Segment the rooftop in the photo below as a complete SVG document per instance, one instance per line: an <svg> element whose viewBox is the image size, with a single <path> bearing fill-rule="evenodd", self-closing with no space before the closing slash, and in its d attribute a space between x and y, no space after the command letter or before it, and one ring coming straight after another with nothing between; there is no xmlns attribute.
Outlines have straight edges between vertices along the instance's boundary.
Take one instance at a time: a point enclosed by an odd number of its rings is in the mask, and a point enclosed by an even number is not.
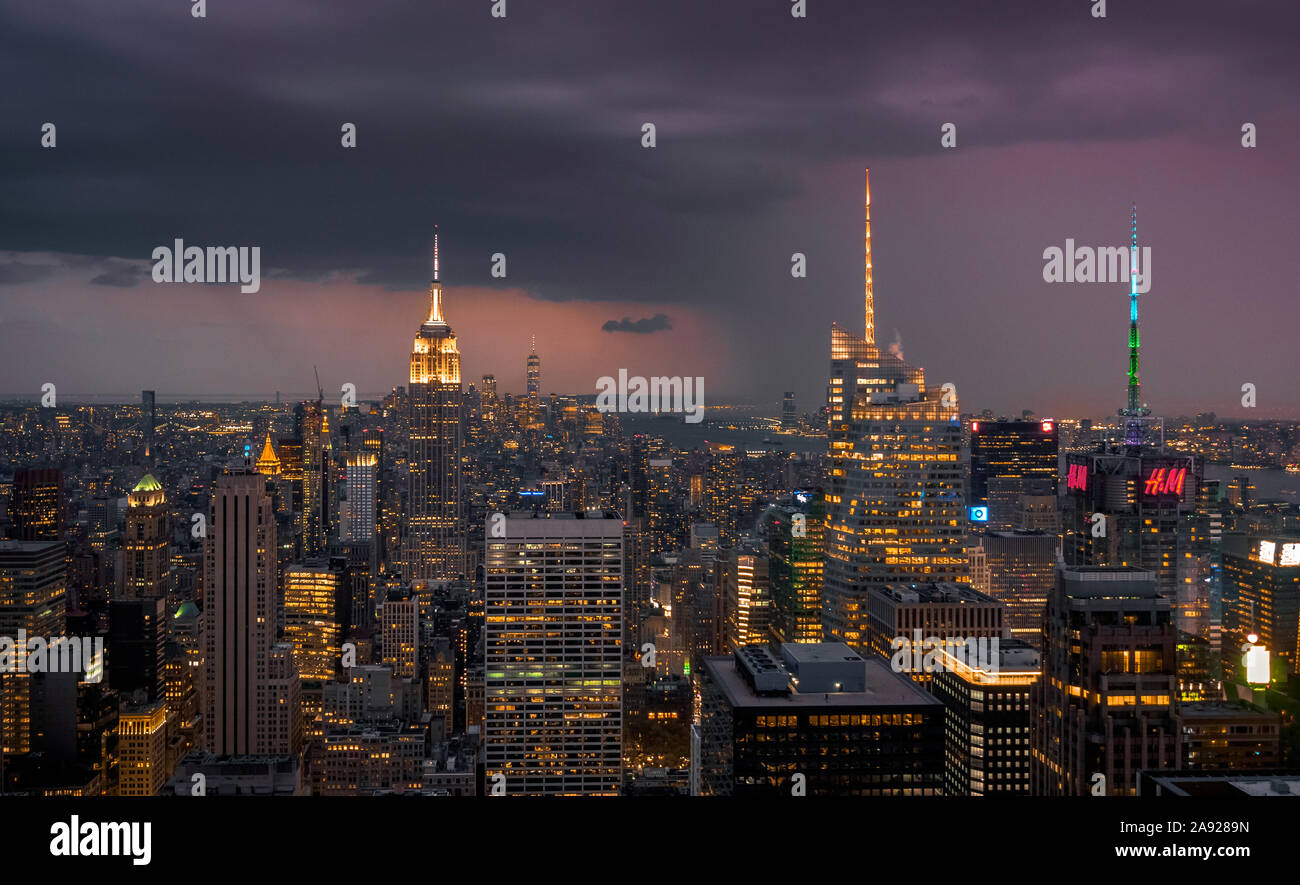
<svg viewBox="0 0 1300 885"><path fill-rule="evenodd" d="M705 657L704 665L734 708L783 710L796 709L886 707L941 707L942 703L907 678L891 671L884 662L873 659L864 661L866 672L866 690L859 692L820 692L802 693L795 691L782 695L756 695L738 671L734 656Z"/></svg>

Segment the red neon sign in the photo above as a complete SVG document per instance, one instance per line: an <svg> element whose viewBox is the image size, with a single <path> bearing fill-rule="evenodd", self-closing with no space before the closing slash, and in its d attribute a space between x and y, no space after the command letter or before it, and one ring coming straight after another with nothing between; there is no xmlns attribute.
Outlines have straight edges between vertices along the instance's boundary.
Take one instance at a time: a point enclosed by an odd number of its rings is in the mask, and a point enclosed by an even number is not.
<svg viewBox="0 0 1300 885"><path fill-rule="evenodd" d="M1086 490L1087 486L1087 466L1082 464L1072 464L1068 466L1067 481L1067 489Z"/></svg>
<svg viewBox="0 0 1300 885"><path fill-rule="evenodd" d="M1041 424L1041 430L1044 432L1051 432L1053 429L1053 422L1049 421L1042 421Z"/></svg>
<svg viewBox="0 0 1300 885"><path fill-rule="evenodd" d="M1171 494L1182 495L1187 471L1186 467L1179 468L1161 468L1153 469L1146 479L1144 492L1146 495Z"/></svg>

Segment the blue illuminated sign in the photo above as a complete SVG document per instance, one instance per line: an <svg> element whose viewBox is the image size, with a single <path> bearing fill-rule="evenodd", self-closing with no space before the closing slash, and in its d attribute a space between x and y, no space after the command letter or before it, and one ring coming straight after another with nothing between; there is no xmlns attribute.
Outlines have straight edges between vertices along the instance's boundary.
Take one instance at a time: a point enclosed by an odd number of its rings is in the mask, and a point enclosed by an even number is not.
<svg viewBox="0 0 1300 885"><path fill-rule="evenodd" d="M974 507L970 507L970 520L973 522L987 522L989 518L988 510L988 506L978 506Z"/></svg>

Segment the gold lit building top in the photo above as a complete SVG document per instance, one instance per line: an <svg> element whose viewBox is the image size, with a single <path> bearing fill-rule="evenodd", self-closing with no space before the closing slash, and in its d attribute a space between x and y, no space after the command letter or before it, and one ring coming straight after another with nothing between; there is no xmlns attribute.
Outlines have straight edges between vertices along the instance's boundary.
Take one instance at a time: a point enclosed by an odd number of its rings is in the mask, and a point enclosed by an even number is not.
<svg viewBox="0 0 1300 885"><path fill-rule="evenodd" d="M281 463L272 443L270 434L268 431L263 449L257 461L257 472L275 477L281 473Z"/></svg>
<svg viewBox="0 0 1300 885"><path fill-rule="evenodd" d="M439 278L437 232L434 241L433 276L429 291L430 307L428 319L422 324L414 339L410 365L410 383L415 384L426 384L459 385L461 381L459 353L455 335L443 315L441 284Z"/></svg>

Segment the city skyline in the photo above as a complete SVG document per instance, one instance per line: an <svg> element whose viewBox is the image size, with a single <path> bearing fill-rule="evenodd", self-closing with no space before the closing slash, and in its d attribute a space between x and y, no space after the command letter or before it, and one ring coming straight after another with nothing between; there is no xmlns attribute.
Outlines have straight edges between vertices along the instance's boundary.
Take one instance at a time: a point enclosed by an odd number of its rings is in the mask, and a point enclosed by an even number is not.
<svg viewBox="0 0 1300 885"><path fill-rule="evenodd" d="M422 293L422 256L434 224L444 226L449 297L457 303L468 380L493 372L506 392L520 390L531 336L546 360L546 391L581 392L622 366L634 373L703 376L718 399L776 401L784 389L814 403L825 381L808 353L831 320L856 327L860 245L854 232L861 168L876 170L877 339L884 347L900 336L908 361L959 387L964 401L998 411L1106 415L1119 406L1105 383L1122 348L1123 285L1044 283L1042 250L1063 243L1126 245L1126 209L1137 201L1154 258L1153 288L1144 302L1147 399L1159 414L1253 415L1240 405L1242 383L1257 384L1259 414L1300 418L1300 399L1273 353L1285 352L1300 312L1286 273L1287 232L1295 229L1297 175L1285 148L1300 135L1286 41L1297 12L1260 6L1225 23L1216 8L1163 3L1068 19L1031 3L1004 4L994 16L953 3L934 22L904 10L825 10L802 21L666 5L661 19L632 26L607 10L582 10L585 28L524 8L502 23L466 10L427 11L427 24L488 41L496 24L529 34L512 58L473 78L440 78L428 93L409 87L462 57L460 44L430 62L400 51L421 28L379 15L361 30L335 6L319 13L322 38L346 26L354 53L327 62L348 88L325 93L318 78L326 39L284 48L265 27L295 20L299 7L200 25L275 50L221 87L198 75L215 50L157 3L140 3L104 29L32 9L13 14L20 54L41 76L32 90L6 96L0 158L24 182L0 213L0 371L9 395L52 382L88 394L156 387L197 393L311 386L309 368L324 350L358 355L320 366L325 375L381 392L403 376L394 355ZM262 247L262 290L152 283L150 250L175 239ZM170 51L146 48L89 104L31 47L49 41L87 52L91 72L121 60L124 32L147 25L192 51L193 67L172 71ZM723 74L664 35L673 12L718 34ZM717 91L696 93L639 71L664 52L685 71L712 78ZM540 80L530 76L541 46L568 51L570 61ZM57 148L36 148L44 120L60 125ZM339 126L357 125L357 148L341 148ZM792 253L807 255L807 278L789 276ZM657 124L657 147L640 147L642 123ZM1244 123L1258 127L1258 148L1241 146ZM773 76L774 52L801 75ZM941 125L956 125L956 148L941 146ZM162 94L146 85L164 68L171 86ZM251 85L270 72L283 87L269 92ZM509 259L505 279L491 276L496 253ZM253 106L246 119L221 111L234 103ZM147 149L126 155L116 132ZM119 94L136 96L130 111L114 110ZM82 214L63 212L72 186ZM596 31L613 54L579 37ZM528 317L503 329L500 316Z"/></svg>
<svg viewBox="0 0 1300 885"><path fill-rule="evenodd" d="M114 856L175 869L249 825L276 842L273 859L218 849L212 866L328 863L335 875L504 853L477 840L386 850L317 842L339 825L323 796L423 810L458 799L679 797L783 798L852 799L932 798L1088 798L997 836L981 826L902 827L882 856L911 864L944 843L977 859L997 850L1050 873L1064 837L1077 864L1112 856L1247 857L1286 849L1274 803L1222 804L1231 797L1300 795L1300 392L1292 387L1291 332L1300 316L1288 237L1300 215L1288 142L1300 134L1291 7L1106 3L856 7L818 1L620 3L371 4L361 15L348 0L139 0L114 10L71 1L3 14L35 88L0 95L0 157L18 173L0 205L0 800L15 804L7 858ZM465 829L494 836L536 830L535 803L459 802ZM714 840L725 856L792 854L752 840ZM1192 807L1094 799L1188 795L1216 802ZM224 802L193 798L303 798L299 803ZM48 50L80 61L75 80Z"/></svg>

